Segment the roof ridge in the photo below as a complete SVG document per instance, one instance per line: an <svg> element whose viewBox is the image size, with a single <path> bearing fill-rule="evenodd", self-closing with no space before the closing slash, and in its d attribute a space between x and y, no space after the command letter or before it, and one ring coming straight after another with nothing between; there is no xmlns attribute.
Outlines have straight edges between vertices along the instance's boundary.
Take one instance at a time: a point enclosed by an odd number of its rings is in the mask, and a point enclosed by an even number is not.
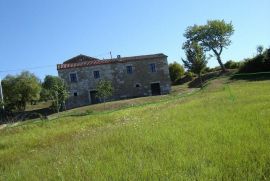
<svg viewBox="0 0 270 181"><path fill-rule="evenodd" d="M119 59L120 58L106 59L101 60L99 59L94 59L90 61L85 61L71 62L73 61L67 62L70 60L77 57L73 57L73 58L66 61L62 64L57 64L57 70L64 69L80 67L90 66L106 64L117 63L122 63L132 61L136 61L146 59L150 59L162 57L167 57L166 55L162 53L157 53L159 54L155 54L143 55L137 56L123 57Z"/></svg>
<svg viewBox="0 0 270 181"><path fill-rule="evenodd" d="M77 63L87 61L100 60L94 57L87 56L87 55L80 54L78 55L73 57L63 62L63 64L73 63ZM82 58L78 60L78 58L80 58L81 56Z"/></svg>

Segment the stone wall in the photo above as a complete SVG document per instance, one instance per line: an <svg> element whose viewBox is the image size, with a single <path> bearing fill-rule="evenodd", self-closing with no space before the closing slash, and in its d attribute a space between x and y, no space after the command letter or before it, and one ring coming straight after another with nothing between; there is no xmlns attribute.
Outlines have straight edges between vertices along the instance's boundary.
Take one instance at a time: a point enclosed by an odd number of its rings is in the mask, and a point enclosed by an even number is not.
<svg viewBox="0 0 270 181"><path fill-rule="evenodd" d="M90 91L95 90L97 84L101 79L105 79L111 81L114 89L113 96L109 99L113 100L136 97L147 96L151 96L151 83L160 83L161 94L169 94L171 87L168 65L166 56L143 60L126 61L114 63L97 65L85 67L62 69L58 70L59 76L65 80L69 88L70 96L65 107L72 108L87 105L91 103ZM78 81L74 83L71 82L69 75L71 73L76 73ZM149 66L151 63L155 63L156 67L156 72L151 72ZM97 70L100 74L100 79L95 79L93 72ZM132 66L133 71L132 74L128 74L127 71L126 66ZM73 92L77 92L78 96L74 96ZM136 84L140 86L136 88Z"/></svg>

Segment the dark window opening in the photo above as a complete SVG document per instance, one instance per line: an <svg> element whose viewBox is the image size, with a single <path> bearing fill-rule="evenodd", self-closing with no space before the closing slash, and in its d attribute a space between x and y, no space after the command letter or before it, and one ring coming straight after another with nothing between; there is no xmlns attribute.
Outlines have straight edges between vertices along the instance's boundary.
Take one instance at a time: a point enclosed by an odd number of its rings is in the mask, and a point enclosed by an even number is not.
<svg viewBox="0 0 270 181"><path fill-rule="evenodd" d="M151 63L149 66L151 72L156 72L156 67L155 63Z"/></svg>
<svg viewBox="0 0 270 181"><path fill-rule="evenodd" d="M94 71L94 78L96 79L100 78L100 76L99 71Z"/></svg>
<svg viewBox="0 0 270 181"><path fill-rule="evenodd" d="M132 66L128 66L126 67L127 71L127 74L132 74L133 73Z"/></svg>
<svg viewBox="0 0 270 181"><path fill-rule="evenodd" d="M77 94L79 93L75 92L73 94L75 97L79 95Z"/></svg>
<svg viewBox="0 0 270 181"><path fill-rule="evenodd" d="M140 88L140 84L136 84L137 89L139 86Z"/></svg>
<svg viewBox="0 0 270 181"><path fill-rule="evenodd" d="M75 73L71 73L70 76L70 81L73 82L77 82L77 74Z"/></svg>

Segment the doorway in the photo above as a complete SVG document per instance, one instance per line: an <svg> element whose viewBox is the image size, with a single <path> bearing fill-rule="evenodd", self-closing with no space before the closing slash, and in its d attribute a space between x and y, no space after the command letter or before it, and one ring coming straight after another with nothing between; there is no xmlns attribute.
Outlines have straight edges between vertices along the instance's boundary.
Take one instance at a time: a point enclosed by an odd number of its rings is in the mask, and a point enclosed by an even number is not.
<svg viewBox="0 0 270 181"><path fill-rule="evenodd" d="M161 95L160 83L153 83L152 82L151 87L152 96Z"/></svg>
<svg viewBox="0 0 270 181"><path fill-rule="evenodd" d="M90 91L91 104L95 104L100 103L100 100L97 96L97 91L93 90L95 91Z"/></svg>

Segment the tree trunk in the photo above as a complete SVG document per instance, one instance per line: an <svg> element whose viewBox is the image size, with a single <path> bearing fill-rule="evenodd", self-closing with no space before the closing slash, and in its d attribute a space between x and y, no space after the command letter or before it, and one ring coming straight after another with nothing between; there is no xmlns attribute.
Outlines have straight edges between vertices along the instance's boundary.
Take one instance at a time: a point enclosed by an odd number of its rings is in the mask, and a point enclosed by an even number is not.
<svg viewBox="0 0 270 181"><path fill-rule="evenodd" d="M217 55L217 59L220 66L222 70L222 72L226 72L226 69L223 63L222 62L220 55Z"/></svg>
<svg viewBox="0 0 270 181"><path fill-rule="evenodd" d="M203 84L201 74L198 75L200 80L200 86L202 90L203 88Z"/></svg>
<svg viewBox="0 0 270 181"><path fill-rule="evenodd" d="M105 106L105 102L106 104L105 99L105 97L103 97L104 111L106 107Z"/></svg>

